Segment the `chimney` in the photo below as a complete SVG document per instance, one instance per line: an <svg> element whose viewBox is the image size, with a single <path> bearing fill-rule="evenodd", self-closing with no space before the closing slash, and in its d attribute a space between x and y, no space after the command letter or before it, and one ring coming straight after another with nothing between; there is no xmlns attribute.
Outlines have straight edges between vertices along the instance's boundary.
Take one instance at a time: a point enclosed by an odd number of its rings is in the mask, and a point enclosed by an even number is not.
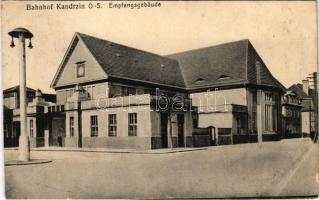
<svg viewBox="0 0 319 200"><path fill-rule="evenodd" d="M38 97L42 97L42 92L39 88L38 90L36 90L35 96Z"/></svg>
<svg viewBox="0 0 319 200"><path fill-rule="evenodd" d="M308 95L309 95L309 80L302 80L302 88L304 92Z"/></svg>

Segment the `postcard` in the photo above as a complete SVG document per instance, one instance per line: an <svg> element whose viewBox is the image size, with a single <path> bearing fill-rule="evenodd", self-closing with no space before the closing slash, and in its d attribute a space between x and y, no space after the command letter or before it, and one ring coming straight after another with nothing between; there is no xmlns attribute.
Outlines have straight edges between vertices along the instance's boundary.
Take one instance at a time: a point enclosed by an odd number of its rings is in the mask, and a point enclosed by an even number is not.
<svg viewBox="0 0 319 200"><path fill-rule="evenodd" d="M1 2L1 29L2 105L3 119L2 123L4 162L4 191L7 199L180 199L221 198L315 198L319 195L318 94L318 48L317 5L315 1L45 1L15 1L7 0Z"/></svg>

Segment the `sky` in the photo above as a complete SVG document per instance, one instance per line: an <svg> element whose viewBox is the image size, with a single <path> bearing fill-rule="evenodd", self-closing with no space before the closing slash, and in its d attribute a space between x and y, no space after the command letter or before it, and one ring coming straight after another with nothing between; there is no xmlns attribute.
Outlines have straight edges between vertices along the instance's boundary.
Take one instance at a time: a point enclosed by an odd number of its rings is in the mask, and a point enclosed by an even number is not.
<svg viewBox="0 0 319 200"><path fill-rule="evenodd" d="M30 30L34 35L32 42L35 47L31 50L27 48L27 86L33 88L52 93L55 91L49 86L75 32L80 32L136 48L163 55L244 39L249 39L273 75L286 87L301 81L317 68L316 3L311 1L276 2L272 1L259 2L247 1L233 2L211 1L161 2L161 8L127 9L114 9L108 8L108 2L101 2L102 9L26 11L26 4L49 4L58 2L30 1L2 1L2 67L3 81L2 85L3 89L19 84L19 73L18 48L9 48L11 40L7 33L17 27L24 27ZM80 1L87 6L88 2Z"/></svg>

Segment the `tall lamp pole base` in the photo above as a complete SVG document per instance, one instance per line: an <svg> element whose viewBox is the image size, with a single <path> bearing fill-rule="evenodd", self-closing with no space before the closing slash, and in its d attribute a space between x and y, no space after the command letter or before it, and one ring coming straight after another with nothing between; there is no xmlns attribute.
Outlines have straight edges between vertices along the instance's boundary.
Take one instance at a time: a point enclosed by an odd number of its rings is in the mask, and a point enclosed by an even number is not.
<svg viewBox="0 0 319 200"><path fill-rule="evenodd" d="M21 161L30 161L30 144L29 137L27 136L20 136L19 139L19 155L18 159Z"/></svg>

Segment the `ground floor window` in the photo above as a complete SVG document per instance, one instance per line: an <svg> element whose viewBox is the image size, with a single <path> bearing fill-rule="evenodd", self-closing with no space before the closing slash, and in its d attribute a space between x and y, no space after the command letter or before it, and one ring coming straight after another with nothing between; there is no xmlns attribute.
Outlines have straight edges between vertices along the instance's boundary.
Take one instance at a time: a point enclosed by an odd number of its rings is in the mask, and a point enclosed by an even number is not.
<svg viewBox="0 0 319 200"><path fill-rule="evenodd" d="M270 92L266 92L265 95L265 108L264 112L265 122L264 120L265 130L268 131L276 131L277 129L277 107L276 109L277 101L278 96Z"/></svg>
<svg viewBox="0 0 319 200"><path fill-rule="evenodd" d="M128 116L128 136L137 136L137 113L129 113Z"/></svg>
<svg viewBox="0 0 319 200"><path fill-rule="evenodd" d="M34 132L33 119L30 119L29 124L30 122L30 127L29 125L30 131L30 137L33 137L34 136Z"/></svg>
<svg viewBox="0 0 319 200"><path fill-rule="evenodd" d="M74 137L74 117L72 117L74 116L70 117L70 137Z"/></svg>
<svg viewBox="0 0 319 200"><path fill-rule="evenodd" d="M97 115L94 115L90 117L90 121L91 133L91 137L97 137L98 135L98 119Z"/></svg>
<svg viewBox="0 0 319 200"><path fill-rule="evenodd" d="M109 127L108 131L109 129L108 134L110 136L117 136L117 123L116 114L109 114L109 125L108 129Z"/></svg>

